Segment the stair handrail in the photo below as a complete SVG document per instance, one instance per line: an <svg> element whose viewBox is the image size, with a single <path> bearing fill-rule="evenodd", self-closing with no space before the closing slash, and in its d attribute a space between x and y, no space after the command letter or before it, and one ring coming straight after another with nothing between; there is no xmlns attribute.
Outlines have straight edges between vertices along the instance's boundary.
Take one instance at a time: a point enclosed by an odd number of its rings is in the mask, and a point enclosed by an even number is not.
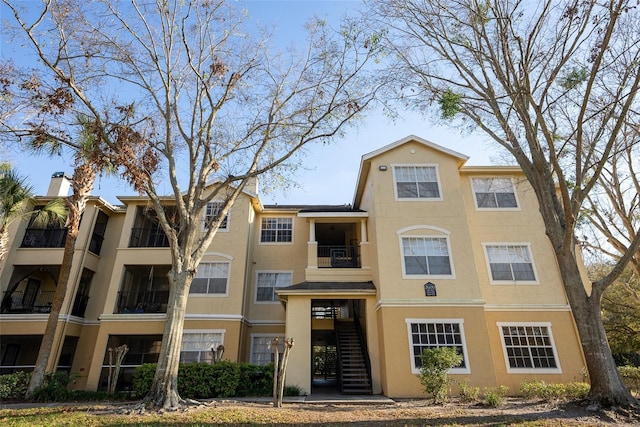
<svg viewBox="0 0 640 427"><path fill-rule="evenodd" d="M354 320L355 326L357 333L358 338L363 355L363 357L367 374L371 387L373 388L371 372L371 367L370 360L367 343L364 338L364 333L361 326L359 320L360 314L355 303L352 306L354 313Z"/></svg>
<svg viewBox="0 0 640 427"><path fill-rule="evenodd" d="M338 329L337 326L338 320L334 313L333 322L333 326L334 332L336 336L336 377L338 389L342 392L342 366L341 349Z"/></svg>

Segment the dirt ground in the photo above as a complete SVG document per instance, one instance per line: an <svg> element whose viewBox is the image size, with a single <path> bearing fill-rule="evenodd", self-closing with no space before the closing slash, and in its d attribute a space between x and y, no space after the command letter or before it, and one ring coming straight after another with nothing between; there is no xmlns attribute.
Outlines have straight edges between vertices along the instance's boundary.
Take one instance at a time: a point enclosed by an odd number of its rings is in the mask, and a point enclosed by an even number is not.
<svg viewBox="0 0 640 427"><path fill-rule="evenodd" d="M235 409L245 411L256 411L268 419L272 411L280 411L281 420L283 424L316 425L347 425L351 427L370 426L459 425L494 426L517 424L529 421L531 425L550 426L560 425L573 426L640 426L640 411L631 412L616 408L597 410L586 403L543 402L529 401L514 398L506 400L504 405L495 408L480 404L467 404L454 400L444 405L434 405L428 400L399 400L390 405L355 405L341 404L325 405L288 403L279 409L272 408L270 404L229 401L216 401L195 410L204 410L208 407L214 406L221 409Z"/></svg>
<svg viewBox="0 0 640 427"><path fill-rule="evenodd" d="M142 402L120 403L22 404L0 406L0 425L27 427L64 425L69 426L81 425L85 427L96 426L135 425L159 426L178 425L216 426L221 425L238 427L251 426L292 426L314 427L319 426L356 427L479 426L485 427L506 426L539 427L560 426L640 426L640 411L629 412L618 408L601 410L580 402L545 402L508 398L502 406L492 407L481 404L467 404L454 399L444 405L433 405L429 399L401 400L392 401L388 404L377 402L369 404L339 403L285 403L282 408L274 408L269 401L252 402L232 400L213 400L178 411L161 413L146 411Z"/></svg>

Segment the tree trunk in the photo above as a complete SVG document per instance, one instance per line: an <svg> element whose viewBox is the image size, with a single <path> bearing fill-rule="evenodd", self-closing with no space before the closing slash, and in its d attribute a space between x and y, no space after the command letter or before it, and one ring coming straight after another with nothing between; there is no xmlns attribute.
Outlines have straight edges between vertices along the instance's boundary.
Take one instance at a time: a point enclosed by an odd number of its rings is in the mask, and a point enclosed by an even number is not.
<svg viewBox="0 0 640 427"><path fill-rule="evenodd" d="M175 273L173 269L169 274L169 283L170 289L164 333L155 375L149 395L144 399L148 404L155 408L170 410L175 410L181 407L185 402L179 395L177 382L185 314L190 285L194 275L189 272L181 272Z"/></svg>
<svg viewBox="0 0 640 427"><path fill-rule="evenodd" d="M278 348L279 338L275 337L271 344L274 355L274 363L273 386L273 406L278 407L278 393L279 387L278 389L279 368L280 364L279 357L279 352Z"/></svg>
<svg viewBox="0 0 640 427"><path fill-rule="evenodd" d="M592 401L597 402L604 406L634 406L638 404L637 400L631 395L624 385L618 373L616 365L609 348L606 335L601 318L601 294L594 289L589 296L584 288L582 277L573 254L556 254L566 291L579 334L587 366L591 388L589 397Z"/></svg>
<svg viewBox="0 0 640 427"><path fill-rule="evenodd" d="M284 339L284 349L283 356L281 361L277 379L278 388L277 393L277 400L276 407L282 407L283 400L283 396L285 384L286 371L288 362L289 354L294 344L294 338Z"/></svg>
<svg viewBox="0 0 640 427"><path fill-rule="evenodd" d="M68 219L67 234L66 238L62 263L60 269L58 280L46 326L35 365L26 394L27 398L31 397L36 390L43 385L58 325L60 312L61 312L67 291L76 242L79 230L79 225L80 219L78 214L70 213Z"/></svg>
<svg viewBox="0 0 640 427"><path fill-rule="evenodd" d="M9 235L8 230L8 226L0 226L0 273L2 273L3 267L3 261L5 257L8 250Z"/></svg>

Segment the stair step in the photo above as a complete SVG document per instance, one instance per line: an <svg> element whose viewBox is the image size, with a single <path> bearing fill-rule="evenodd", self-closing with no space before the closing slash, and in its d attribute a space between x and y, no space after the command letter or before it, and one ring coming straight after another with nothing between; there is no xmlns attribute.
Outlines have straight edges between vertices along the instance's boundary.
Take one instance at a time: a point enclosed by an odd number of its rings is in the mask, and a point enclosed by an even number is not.
<svg viewBox="0 0 640 427"><path fill-rule="evenodd" d="M371 379L368 373L361 341L357 330L353 322L336 322L336 332L338 344L340 365L341 391L346 394L372 394L372 389Z"/></svg>

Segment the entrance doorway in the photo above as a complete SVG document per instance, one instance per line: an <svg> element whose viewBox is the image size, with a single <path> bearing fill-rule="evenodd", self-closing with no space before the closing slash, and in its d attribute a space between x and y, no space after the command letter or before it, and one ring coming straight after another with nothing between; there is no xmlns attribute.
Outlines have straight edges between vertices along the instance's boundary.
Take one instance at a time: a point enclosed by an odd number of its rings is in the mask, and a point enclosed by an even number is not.
<svg viewBox="0 0 640 427"><path fill-rule="evenodd" d="M311 305L312 327L311 335L312 353L312 394L371 394L371 378L368 355L366 348L366 333L363 326L364 300L356 299L313 299Z"/></svg>
<svg viewBox="0 0 640 427"><path fill-rule="evenodd" d="M333 330L314 330L312 333L312 361L313 365L312 380L312 394L336 394L338 391L336 359L337 361L337 351L335 339L335 334Z"/></svg>

